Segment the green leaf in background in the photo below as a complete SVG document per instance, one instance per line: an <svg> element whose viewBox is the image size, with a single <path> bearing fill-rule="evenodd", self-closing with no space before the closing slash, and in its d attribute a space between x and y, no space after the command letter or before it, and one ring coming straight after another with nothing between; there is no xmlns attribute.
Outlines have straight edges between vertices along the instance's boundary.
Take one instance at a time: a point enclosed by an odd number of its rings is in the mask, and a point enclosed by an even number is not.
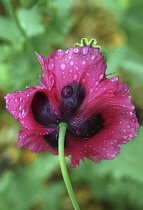
<svg viewBox="0 0 143 210"><path fill-rule="evenodd" d="M0 178L0 196L1 200L0 205L0 210L4 210L8 209L15 210L15 209L20 210L30 209L34 204L41 203L42 207L44 205L48 207L49 206L53 205L57 208L54 208L58 210L57 204L59 207L60 203L60 198L57 203L54 203L53 199L53 195L52 191L56 188L56 182L53 187L50 183L48 189L48 184L46 184L46 180L51 176L51 174L59 162L57 156L54 156L49 154L45 154L43 155L39 155L36 159L33 164L27 167L20 168L15 172L10 171L6 171ZM56 193L57 199L60 197L63 192L64 186L59 183L57 183L57 195ZM5 196L7 200L7 202L5 202ZM44 186L44 182L45 180L45 184ZM46 202L46 204L42 203Z"/></svg>
<svg viewBox="0 0 143 210"><path fill-rule="evenodd" d="M53 0L55 1L50 0L49 2L48 0L48 8L49 14L51 18L49 22L46 30L48 35L48 41L55 44L62 43L66 34L68 33L72 25L72 22L70 18L70 10L72 5L72 1L70 0L69 1L63 0Z"/></svg>
<svg viewBox="0 0 143 210"><path fill-rule="evenodd" d="M0 39L13 45L16 50L22 49L21 48L24 41L24 39L21 34L15 22L7 17L4 17L0 16Z"/></svg>
<svg viewBox="0 0 143 210"><path fill-rule="evenodd" d="M70 9L72 5L72 0L67 0L69 1L65 0L47 0L49 8L54 8L59 10L62 9Z"/></svg>
<svg viewBox="0 0 143 210"><path fill-rule="evenodd" d="M20 0L21 6L26 8L30 8L35 4L39 2L39 0Z"/></svg>
<svg viewBox="0 0 143 210"><path fill-rule="evenodd" d="M58 209L62 210L62 202L61 202L63 198L63 194L65 191L65 187L63 183L64 182L56 182L51 184L49 183L47 188L45 188L45 192L44 190L42 194L41 193L41 198L40 198L43 203L43 207L42 210L47 210L47 209L51 210L49 209L60 210Z"/></svg>
<svg viewBox="0 0 143 210"><path fill-rule="evenodd" d="M101 0L97 2L97 6L98 4L99 6L111 11L118 19L122 18L123 15L126 10L129 6L129 1L131 0L115 0L117 1L113 0L104 1L106 0Z"/></svg>
<svg viewBox="0 0 143 210"><path fill-rule="evenodd" d="M38 75L42 73L41 68L37 59L34 53L35 52L26 52L24 51L20 53L19 56L16 54L11 55L10 60L9 58L9 66L7 61L3 61L3 69L1 69L2 76L1 79L2 84L4 84L5 89L6 87L7 92L12 92L16 90L25 90L27 85L28 86L35 85L39 85L39 79Z"/></svg>
<svg viewBox="0 0 143 210"><path fill-rule="evenodd" d="M8 61L10 56L12 56L12 49L7 45L9 44L5 45L7 44L4 44L0 46L0 50L1 54L0 59L0 76L1 74L0 79L0 87L2 90L5 86L5 83L6 85L9 78L9 74L8 73L9 67L10 65Z"/></svg>
<svg viewBox="0 0 143 210"><path fill-rule="evenodd" d="M107 74L114 73L116 74L112 74L111 77L116 76L114 75L119 75L120 70L124 71L128 76L128 77L123 80L134 87L138 87L143 85L143 80L142 82L143 74L143 60L141 55L136 51L135 51L133 47L129 45L124 45L123 47L117 48L111 50L107 50L107 72L106 72Z"/></svg>
<svg viewBox="0 0 143 210"><path fill-rule="evenodd" d="M41 16L39 15L40 11L39 13L39 8L36 6L35 6L30 9L26 9L20 8L17 10L17 14L21 28L24 30L28 37L32 37L40 34L43 33L44 29L43 25L41 23Z"/></svg>

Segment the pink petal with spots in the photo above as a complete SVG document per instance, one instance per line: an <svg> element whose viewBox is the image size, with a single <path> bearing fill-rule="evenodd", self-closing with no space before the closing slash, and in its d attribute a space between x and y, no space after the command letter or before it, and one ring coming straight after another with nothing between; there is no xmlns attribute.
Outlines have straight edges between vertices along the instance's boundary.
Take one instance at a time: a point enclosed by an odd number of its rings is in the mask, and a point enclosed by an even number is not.
<svg viewBox="0 0 143 210"><path fill-rule="evenodd" d="M18 147L24 147L29 148L32 152L37 153L41 152L42 151L49 151L56 155L57 153L57 151L52 149L46 142L42 137L41 135L37 135L35 132L27 130L28 129L24 129L20 131L19 130L18 141L17 143Z"/></svg>
<svg viewBox="0 0 143 210"><path fill-rule="evenodd" d="M47 59L43 56L41 56L37 53L35 53L41 65L42 69L44 73L44 79L40 74L40 78L42 86L47 89L50 90L53 88L55 81L55 74L53 70L54 70L54 63L49 61L51 61L50 57L49 59Z"/></svg>
<svg viewBox="0 0 143 210"><path fill-rule="evenodd" d="M80 82L83 83L86 90L89 91L89 86L93 93L96 87L99 83L105 76L105 72L106 66L103 55L99 52L99 50L90 46L84 46L82 47L72 47L67 50L59 50L51 54L48 59L44 57L37 54L39 60L41 65L44 72L44 78L41 78L41 81L44 86L47 86L48 89L55 88L57 93L57 97L59 98L60 97L62 88L68 84L73 82L74 81Z"/></svg>
<svg viewBox="0 0 143 210"><path fill-rule="evenodd" d="M113 159L119 154L121 146L126 143L132 139L136 137L137 129L139 126L136 116L134 112L134 107L128 95L129 91L126 85L118 81L118 77L114 78L105 80L100 82L98 86L94 96L93 96L84 103L81 109L73 121L77 119L79 124L84 120L94 113L100 113L104 120L104 128L100 131L94 136L88 139L81 139L76 137L68 138L68 144L65 150L67 155L71 155L72 164L70 166L75 167L79 165L79 161L85 157L90 159L96 162L98 162L103 159Z"/></svg>
<svg viewBox="0 0 143 210"><path fill-rule="evenodd" d="M10 93L5 96L6 102L6 107L9 112L16 118L14 119L18 119L18 120L23 118L27 115L29 108L29 106L31 102L33 96L37 91L36 87L35 89L34 87L33 90L19 91L15 92L11 94Z"/></svg>
<svg viewBox="0 0 143 210"><path fill-rule="evenodd" d="M11 94L7 94L5 97L6 101L6 107L9 112L17 119L24 128L35 131L37 134L41 135L45 135L52 132L54 130L50 128L47 128L36 122L33 116L31 108L31 103L34 95L39 91L46 93L52 105L52 107L55 107L55 110L58 110L58 105L54 97L54 93L50 91L50 92L46 90L39 86L27 87L31 90L28 90L20 92L16 92Z"/></svg>
<svg viewBox="0 0 143 210"><path fill-rule="evenodd" d="M106 103L101 101L105 99L109 101L109 104L111 104L111 106L117 106L126 107L127 109L131 109L131 112L134 108L134 107L132 103L130 101L129 90L127 87L127 85L120 82L118 77L114 77L114 78L104 80L99 83L94 92L95 93L90 94L90 92L87 92L87 95L83 103L78 112L76 117L79 117L84 119L91 115L97 111L97 106L102 105L102 106L106 106L107 102ZM119 105L119 101L117 103L114 99L115 95L117 99L117 100L120 100L120 104ZM112 101L114 101L114 104L112 104Z"/></svg>
<svg viewBox="0 0 143 210"><path fill-rule="evenodd" d="M139 125L138 124L136 117L134 113L126 109L119 107L111 107L111 104L109 104L109 101L104 100L105 106L100 106L100 109L98 109L98 113L102 113L103 117L105 120L104 128L100 131L94 136L88 139L82 139L73 137L69 137L67 141L69 143L68 144L65 150L65 154L67 155L71 155L72 164L71 165L72 167L76 167L79 165L79 161L85 157L90 159L96 162L98 162L103 159L113 159L119 154L121 146L129 141L135 137L136 137L137 129ZM116 102L119 102L116 100L115 98Z"/></svg>

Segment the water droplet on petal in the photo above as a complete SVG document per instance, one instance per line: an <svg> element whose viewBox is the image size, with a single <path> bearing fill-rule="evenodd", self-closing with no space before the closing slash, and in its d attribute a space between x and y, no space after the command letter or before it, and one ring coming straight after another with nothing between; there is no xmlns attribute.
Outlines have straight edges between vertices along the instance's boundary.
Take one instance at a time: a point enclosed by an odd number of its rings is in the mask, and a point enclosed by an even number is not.
<svg viewBox="0 0 143 210"><path fill-rule="evenodd" d="M72 61L70 61L70 65L74 65L74 62Z"/></svg>
<svg viewBox="0 0 143 210"><path fill-rule="evenodd" d="M73 49L73 53L78 53L79 51L78 47L76 47Z"/></svg>
<svg viewBox="0 0 143 210"><path fill-rule="evenodd" d="M76 130L76 135L80 135L80 131L78 130Z"/></svg>
<svg viewBox="0 0 143 210"><path fill-rule="evenodd" d="M21 124L24 125L24 121L21 121Z"/></svg>
<svg viewBox="0 0 143 210"><path fill-rule="evenodd" d="M127 139L128 137L127 136L123 136L123 139Z"/></svg>
<svg viewBox="0 0 143 210"><path fill-rule="evenodd" d="M82 65L85 65L86 63L86 61L84 59L82 62Z"/></svg>
<svg viewBox="0 0 143 210"><path fill-rule="evenodd" d="M93 92L93 88L90 88L90 92L92 93Z"/></svg>
<svg viewBox="0 0 143 210"><path fill-rule="evenodd" d="M61 70L65 70L66 66L64 63L60 65Z"/></svg>
<svg viewBox="0 0 143 210"><path fill-rule="evenodd" d="M122 144L118 144L117 147L121 148L122 146Z"/></svg>
<svg viewBox="0 0 143 210"><path fill-rule="evenodd" d="M54 114L57 115L58 115L58 113L55 109Z"/></svg>
<svg viewBox="0 0 143 210"><path fill-rule="evenodd" d="M68 107L72 107L73 103L72 105L72 102L69 102L67 103Z"/></svg>
<svg viewBox="0 0 143 210"><path fill-rule="evenodd" d="M55 69L54 68L54 64L53 63L49 63L48 65L48 69L51 70Z"/></svg>
<svg viewBox="0 0 143 210"><path fill-rule="evenodd" d="M23 116L25 114L25 110L23 109L21 113Z"/></svg>
<svg viewBox="0 0 143 210"><path fill-rule="evenodd" d="M87 47L83 47L82 49L82 53L83 55L87 55L88 51L88 48Z"/></svg>
<svg viewBox="0 0 143 210"><path fill-rule="evenodd" d="M69 49L67 49L66 51L65 49L65 54L68 54L69 53Z"/></svg>
<svg viewBox="0 0 143 210"><path fill-rule="evenodd" d="M16 109L21 110L22 110L22 106L20 106Z"/></svg>
<svg viewBox="0 0 143 210"><path fill-rule="evenodd" d="M87 76L90 76L90 73L86 73Z"/></svg>
<svg viewBox="0 0 143 210"><path fill-rule="evenodd" d="M77 80L78 79L78 75L76 73L74 76L74 80Z"/></svg>
<svg viewBox="0 0 143 210"><path fill-rule="evenodd" d="M129 134L129 137L132 138L133 138L133 134Z"/></svg>
<svg viewBox="0 0 143 210"><path fill-rule="evenodd" d="M122 141L122 143L126 144L127 142L126 141Z"/></svg>
<svg viewBox="0 0 143 210"><path fill-rule="evenodd" d="M99 79L102 79L103 78L103 74L100 74L99 77Z"/></svg>
<svg viewBox="0 0 143 210"><path fill-rule="evenodd" d="M95 55L92 55L91 58L93 61L95 59Z"/></svg>

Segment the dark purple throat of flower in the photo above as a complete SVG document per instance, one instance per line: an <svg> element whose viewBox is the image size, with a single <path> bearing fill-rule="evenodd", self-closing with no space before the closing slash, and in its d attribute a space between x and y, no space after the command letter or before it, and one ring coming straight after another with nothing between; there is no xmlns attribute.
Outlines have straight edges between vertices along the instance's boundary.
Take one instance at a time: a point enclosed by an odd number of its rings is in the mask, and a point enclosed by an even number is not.
<svg viewBox="0 0 143 210"><path fill-rule="evenodd" d="M67 130L66 133L66 139L68 135L79 137L79 139L87 139L93 136L99 132L104 126L104 122L103 118L101 114L97 113L92 114L89 118L79 123L77 118L74 117L77 113L86 96L86 93L84 88L82 84L81 83L73 82L64 87L63 88L61 92L61 100L59 106L60 116L55 113L55 112L51 106L47 95L41 91L38 92L34 95L31 106L33 115L35 120L40 124L46 127L51 128L54 130L51 134L43 135L43 139L49 144L50 144L53 149L57 149L58 147L58 142L59 126L58 126L60 122L64 122L68 124ZM66 140L65 141L65 148L66 146Z"/></svg>

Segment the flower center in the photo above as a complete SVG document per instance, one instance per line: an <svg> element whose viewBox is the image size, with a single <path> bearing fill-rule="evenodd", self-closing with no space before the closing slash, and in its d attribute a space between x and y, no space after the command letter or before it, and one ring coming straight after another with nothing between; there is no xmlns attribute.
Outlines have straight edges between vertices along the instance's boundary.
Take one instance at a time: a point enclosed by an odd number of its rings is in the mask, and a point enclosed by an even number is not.
<svg viewBox="0 0 143 210"><path fill-rule="evenodd" d="M80 83L74 82L64 87L63 88L61 92L61 101L59 109L60 109L62 118L62 121L68 123L71 118L73 118L77 112L84 100L86 95L83 85Z"/></svg>
<svg viewBox="0 0 143 210"><path fill-rule="evenodd" d="M66 86L62 89L61 94L62 97L65 98L70 98L72 96L73 92L73 88L69 85L67 86Z"/></svg>
<svg viewBox="0 0 143 210"><path fill-rule="evenodd" d="M68 124L68 127L66 133L66 140L68 136L69 135L75 136L77 137L87 139L93 136L99 132L104 126L104 120L101 114L97 113L95 113L90 116L86 119L82 120L77 118L75 118L75 116L84 100L86 96L86 93L84 88L82 84L81 83L73 82L64 87L61 91L61 101L59 105L59 110L61 113L61 117L56 114L53 110L53 107L51 107L48 96L43 92L41 91L37 92L34 96L31 105L33 116L36 121L37 122L42 125L48 128L52 128L53 130L50 134L44 135L43 134L43 139L49 144L50 144L52 148L57 149L58 147L58 141L59 129L58 125L60 122L64 122ZM66 141L65 142L65 148L66 146Z"/></svg>

